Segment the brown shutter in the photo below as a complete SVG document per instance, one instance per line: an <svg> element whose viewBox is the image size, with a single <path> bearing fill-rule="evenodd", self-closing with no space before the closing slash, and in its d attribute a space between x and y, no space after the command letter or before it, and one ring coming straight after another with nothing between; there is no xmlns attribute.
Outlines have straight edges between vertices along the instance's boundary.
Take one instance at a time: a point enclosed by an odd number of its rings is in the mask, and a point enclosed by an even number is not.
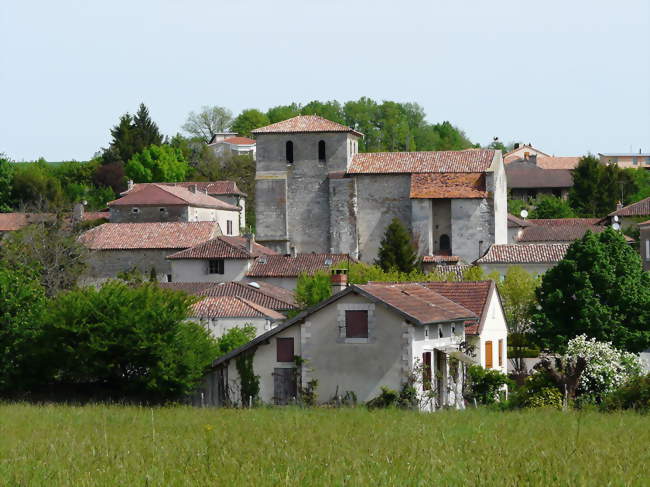
<svg viewBox="0 0 650 487"><path fill-rule="evenodd" d="M501 339L499 339L498 344L498 365L501 367L503 364L503 340Z"/></svg>
<svg viewBox="0 0 650 487"><path fill-rule="evenodd" d="M492 341L486 341L485 344L485 368L491 369L493 366L493 350Z"/></svg>
<svg viewBox="0 0 650 487"><path fill-rule="evenodd" d="M346 338L368 338L368 310L348 310L345 312L346 320Z"/></svg>
<svg viewBox="0 0 650 487"><path fill-rule="evenodd" d="M294 362L294 338L276 338L277 358L277 362Z"/></svg>
<svg viewBox="0 0 650 487"><path fill-rule="evenodd" d="M423 390L430 390L431 388L432 371L431 368L431 352L425 352L422 354L423 372Z"/></svg>

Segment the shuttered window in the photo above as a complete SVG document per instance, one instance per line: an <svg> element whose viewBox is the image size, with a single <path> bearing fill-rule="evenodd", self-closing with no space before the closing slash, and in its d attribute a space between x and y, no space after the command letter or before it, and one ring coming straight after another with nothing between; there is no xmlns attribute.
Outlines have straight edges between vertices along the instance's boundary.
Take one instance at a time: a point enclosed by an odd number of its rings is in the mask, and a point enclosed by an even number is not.
<svg viewBox="0 0 650 487"><path fill-rule="evenodd" d="M493 367L493 346L492 341L486 341L485 344L485 368L490 369Z"/></svg>
<svg viewBox="0 0 650 487"><path fill-rule="evenodd" d="M294 362L294 338L276 338L277 356L277 362Z"/></svg>
<svg viewBox="0 0 650 487"><path fill-rule="evenodd" d="M501 339L499 339L498 344L498 364L500 367L503 366L503 340Z"/></svg>
<svg viewBox="0 0 650 487"><path fill-rule="evenodd" d="M346 328L346 338L368 338L368 310L348 310L345 312Z"/></svg>
<svg viewBox="0 0 650 487"><path fill-rule="evenodd" d="M431 368L431 352L425 352L422 354L423 372L423 390L431 390L432 371Z"/></svg>

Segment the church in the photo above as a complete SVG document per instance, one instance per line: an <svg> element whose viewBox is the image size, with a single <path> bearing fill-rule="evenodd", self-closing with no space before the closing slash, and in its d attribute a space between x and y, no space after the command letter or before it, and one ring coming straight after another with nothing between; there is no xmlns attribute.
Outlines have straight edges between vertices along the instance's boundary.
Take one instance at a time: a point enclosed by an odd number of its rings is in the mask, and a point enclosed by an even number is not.
<svg viewBox="0 0 650 487"><path fill-rule="evenodd" d="M309 115L296 117L254 130L257 146L256 193L256 229L258 242L281 253L347 253L362 261L371 262L375 259L384 233L393 218L399 219L411 232L419 254L427 262L472 262L484 254L492 244L507 243L507 183L501 151L482 149L454 151L358 153L358 143L363 134L353 129L318 116Z"/></svg>

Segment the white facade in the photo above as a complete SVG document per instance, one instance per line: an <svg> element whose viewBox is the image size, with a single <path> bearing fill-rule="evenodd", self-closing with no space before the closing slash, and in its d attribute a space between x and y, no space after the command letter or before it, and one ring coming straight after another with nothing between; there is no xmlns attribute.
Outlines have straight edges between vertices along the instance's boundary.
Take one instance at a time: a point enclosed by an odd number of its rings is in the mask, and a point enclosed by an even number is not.
<svg viewBox="0 0 650 487"><path fill-rule="evenodd" d="M168 259L171 264L172 282L223 282L240 281L244 279L245 275L253 261L252 259L220 259L224 261L223 267L224 274L210 273L209 263L209 259Z"/></svg>
<svg viewBox="0 0 650 487"><path fill-rule="evenodd" d="M218 338L222 336L229 330L236 327L243 327L249 325L254 326L256 330L256 337L268 331L277 325L278 322L266 317L231 317L209 318L200 318L194 317L189 320L198 323L205 327L211 334L214 338Z"/></svg>
<svg viewBox="0 0 650 487"><path fill-rule="evenodd" d="M505 316L496 290L495 289L489 299L489 303L487 311L484 316L484 319L479 328L479 335L470 336L467 341L475 347L475 362L485 368L491 363L491 368L507 374L507 336L508 334ZM485 355L491 348L491 360ZM486 345L489 341L491 345Z"/></svg>

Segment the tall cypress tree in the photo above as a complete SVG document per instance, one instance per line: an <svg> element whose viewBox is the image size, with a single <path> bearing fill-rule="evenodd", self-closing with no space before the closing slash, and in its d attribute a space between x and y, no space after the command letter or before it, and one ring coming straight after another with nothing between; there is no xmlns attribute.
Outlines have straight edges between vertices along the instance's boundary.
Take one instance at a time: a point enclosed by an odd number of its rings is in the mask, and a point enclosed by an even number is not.
<svg viewBox="0 0 650 487"><path fill-rule="evenodd" d="M137 112L133 119L133 129L135 134L134 147L136 153L151 145L161 145L163 138L156 123L151 120L148 109L143 103L141 103Z"/></svg>
<svg viewBox="0 0 650 487"><path fill-rule="evenodd" d="M381 242L378 257L374 263L378 265L385 271L397 270L406 273L416 270L419 265L419 259L417 255L416 249L407 230L397 218L394 218L388 226Z"/></svg>

